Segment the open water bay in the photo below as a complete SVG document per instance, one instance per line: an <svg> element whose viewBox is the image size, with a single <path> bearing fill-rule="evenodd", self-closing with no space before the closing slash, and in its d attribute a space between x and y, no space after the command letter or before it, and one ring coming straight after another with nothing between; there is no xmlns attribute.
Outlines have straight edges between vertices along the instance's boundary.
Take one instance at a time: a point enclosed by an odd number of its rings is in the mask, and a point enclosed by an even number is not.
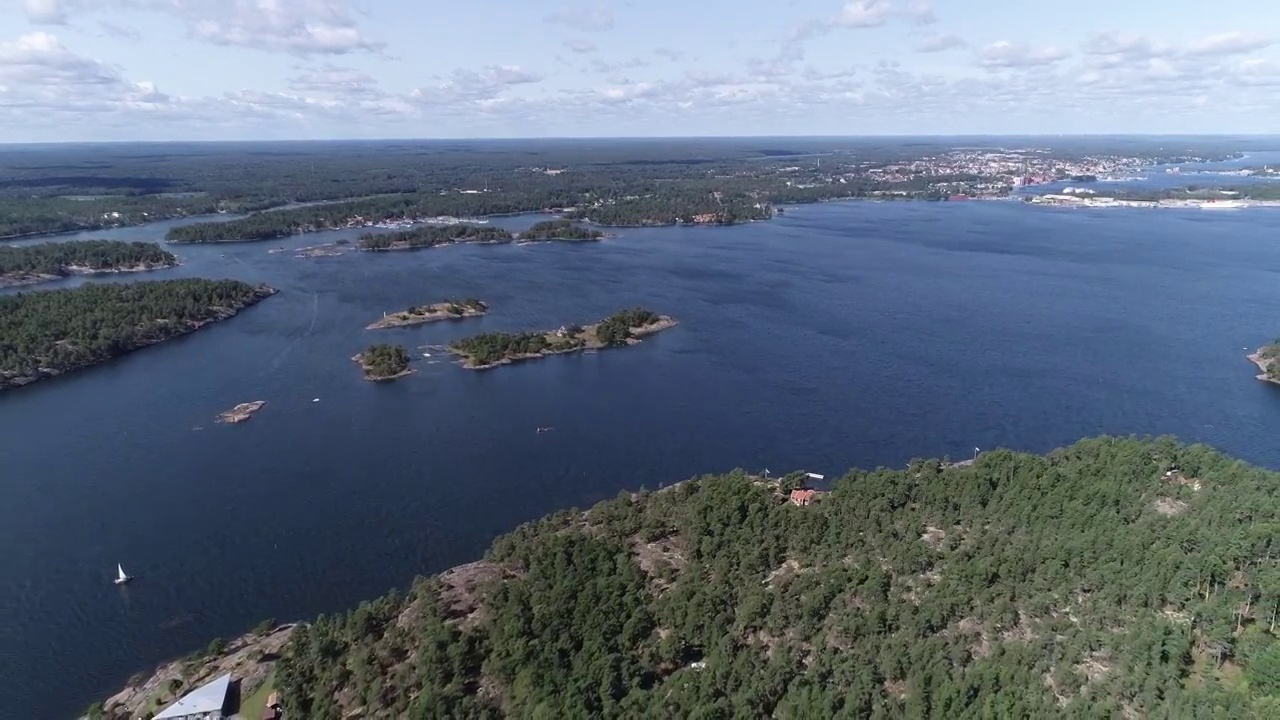
<svg viewBox="0 0 1280 720"><path fill-rule="evenodd" d="M739 467L828 473L1002 446L1039 452L1097 434L1166 434L1207 442L1254 463L1280 468L1280 388L1257 382L1245 352L1280 335L1280 211L1059 210L996 202L972 203L840 203L798 207L772 222L729 228L627 229L601 244L453 247L412 252L305 258L267 253L277 242L174 248L186 264L145 278L201 276L269 283L283 291L234 319L92 369L0 396L0 718L67 717L152 665L245 631L264 618L295 619L341 610L426 574L478 558L494 536L556 509L587 505L620 492ZM591 321L633 304L674 315L682 325L626 350L553 358L478 374L419 352L416 375L388 386L365 383L350 357L373 341L390 341L414 348L484 331L535 329ZM486 318L373 333L362 328L388 311L453 296L482 298L492 305ZM250 399L269 403L243 426L216 425L216 414ZM157 239L162 227L94 233L97 238ZM359 234L343 231L288 239L291 249ZM124 589L109 583L117 561L138 578ZM537 219L517 216L493 221L517 229Z"/></svg>

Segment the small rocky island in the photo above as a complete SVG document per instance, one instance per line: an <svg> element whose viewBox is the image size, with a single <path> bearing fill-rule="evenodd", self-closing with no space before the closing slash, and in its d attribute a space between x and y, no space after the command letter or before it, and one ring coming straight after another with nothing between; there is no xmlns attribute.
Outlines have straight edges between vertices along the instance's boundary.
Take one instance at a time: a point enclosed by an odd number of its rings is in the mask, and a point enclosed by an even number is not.
<svg viewBox="0 0 1280 720"><path fill-rule="evenodd" d="M598 230L584 227L569 220L561 219L557 220L543 221L536 223L523 232L519 233L518 238L520 242L550 241L573 242L583 242L596 241L605 237L604 233Z"/></svg>
<svg viewBox="0 0 1280 720"><path fill-rule="evenodd" d="M374 330L408 326L446 320L455 320L483 316L487 311L488 305L481 300L470 298L461 301L451 300L428 305L410 307L406 310L384 315L382 319L367 326L367 330Z"/></svg>
<svg viewBox="0 0 1280 720"><path fill-rule="evenodd" d="M456 341L448 346L448 351L461 357L463 366L469 369L482 370L525 360L592 349L633 345L639 343L643 337L677 326L677 320L640 307L618 312L595 324L586 326L568 325L553 331L545 331L514 333L488 333Z"/></svg>
<svg viewBox="0 0 1280 720"><path fill-rule="evenodd" d="M1280 339L1267 345L1263 346L1253 353L1247 356L1262 372L1256 378L1260 380L1280 384Z"/></svg>
<svg viewBox="0 0 1280 720"><path fill-rule="evenodd" d="M217 422L223 423L235 424L247 421L268 403L260 400L239 404L230 410L221 413L218 417Z"/></svg>
<svg viewBox="0 0 1280 720"><path fill-rule="evenodd" d="M378 382L391 381L410 375L415 371L409 367L410 357L407 350L403 346L386 344L372 345L363 352L351 358L364 370L366 380Z"/></svg>

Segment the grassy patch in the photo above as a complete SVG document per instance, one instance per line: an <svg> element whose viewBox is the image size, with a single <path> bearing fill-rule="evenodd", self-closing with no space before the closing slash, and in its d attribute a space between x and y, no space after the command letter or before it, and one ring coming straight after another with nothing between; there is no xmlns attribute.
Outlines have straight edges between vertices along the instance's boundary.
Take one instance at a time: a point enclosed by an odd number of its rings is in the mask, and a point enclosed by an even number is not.
<svg viewBox="0 0 1280 720"><path fill-rule="evenodd" d="M273 669L262 684L250 695L241 699L239 715L247 720L256 720L262 717L265 709L268 697L274 689L275 670Z"/></svg>

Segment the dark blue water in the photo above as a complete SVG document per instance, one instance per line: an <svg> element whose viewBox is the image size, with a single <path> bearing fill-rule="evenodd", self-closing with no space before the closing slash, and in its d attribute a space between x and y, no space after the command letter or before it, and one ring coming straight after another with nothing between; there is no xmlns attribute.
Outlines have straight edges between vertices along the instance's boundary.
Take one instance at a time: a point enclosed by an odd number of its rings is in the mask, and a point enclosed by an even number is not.
<svg viewBox="0 0 1280 720"><path fill-rule="evenodd" d="M78 374L0 396L0 717L61 717L114 690L133 672L247 629L265 617L302 618L345 608L410 580L480 556L493 536L555 509L585 505L631 489L739 467L838 473L852 466L902 465L914 456L969 456L974 446L1044 451L1098 433L1176 434L1272 467L1280 466L1280 392L1256 381L1244 352L1280 333L1280 212L1198 213L1033 208L1017 203L846 203L799 207L773 222L740 227L627 230L601 244L456 247L416 252L306 259L265 252L277 243L177 248L187 264L148 277L232 277L275 284L283 292L228 322ZM422 346L481 331L553 327L639 304L679 316L681 326L628 350L555 358L480 374L420 357L417 374L393 385L365 384L349 357L375 339ZM374 333L361 329L386 311L460 294L489 300L493 312L481 320ZM264 412L240 427L214 425L217 412L257 398L270 401ZM123 590L109 584L117 560L139 579ZM297 248L349 232L290 239ZM149 228L106 235L145 238Z"/></svg>

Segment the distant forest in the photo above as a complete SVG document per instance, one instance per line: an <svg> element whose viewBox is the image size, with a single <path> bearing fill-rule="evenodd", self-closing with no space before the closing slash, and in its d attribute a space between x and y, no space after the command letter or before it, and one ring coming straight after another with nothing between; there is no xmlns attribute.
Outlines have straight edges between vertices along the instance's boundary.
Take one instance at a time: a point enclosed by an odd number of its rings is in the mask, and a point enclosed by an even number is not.
<svg viewBox="0 0 1280 720"><path fill-rule="evenodd" d="M1253 468L1203 447L1160 441L1103 437L1039 456L1002 451L984 453L971 468L918 459L902 470L852 471L805 508L787 502L798 475L774 483L742 473L698 478L658 492L624 493L589 510L559 512L496 540L483 562L433 577L343 614L323 616L295 635L277 670L287 716L338 720L357 710L374 717L931 718L1280 717L1280 474Z"/></svg>
<svg viewBox="0 0 1280 720"><path fill-rule="evenodd" d="M208 323L224 319L275 292L264 286L256 287L233 280L181 279L149 282L88 284L75 288L0 296L0 391L51 376L95 364L139 348L193 331Z"/></svg>

